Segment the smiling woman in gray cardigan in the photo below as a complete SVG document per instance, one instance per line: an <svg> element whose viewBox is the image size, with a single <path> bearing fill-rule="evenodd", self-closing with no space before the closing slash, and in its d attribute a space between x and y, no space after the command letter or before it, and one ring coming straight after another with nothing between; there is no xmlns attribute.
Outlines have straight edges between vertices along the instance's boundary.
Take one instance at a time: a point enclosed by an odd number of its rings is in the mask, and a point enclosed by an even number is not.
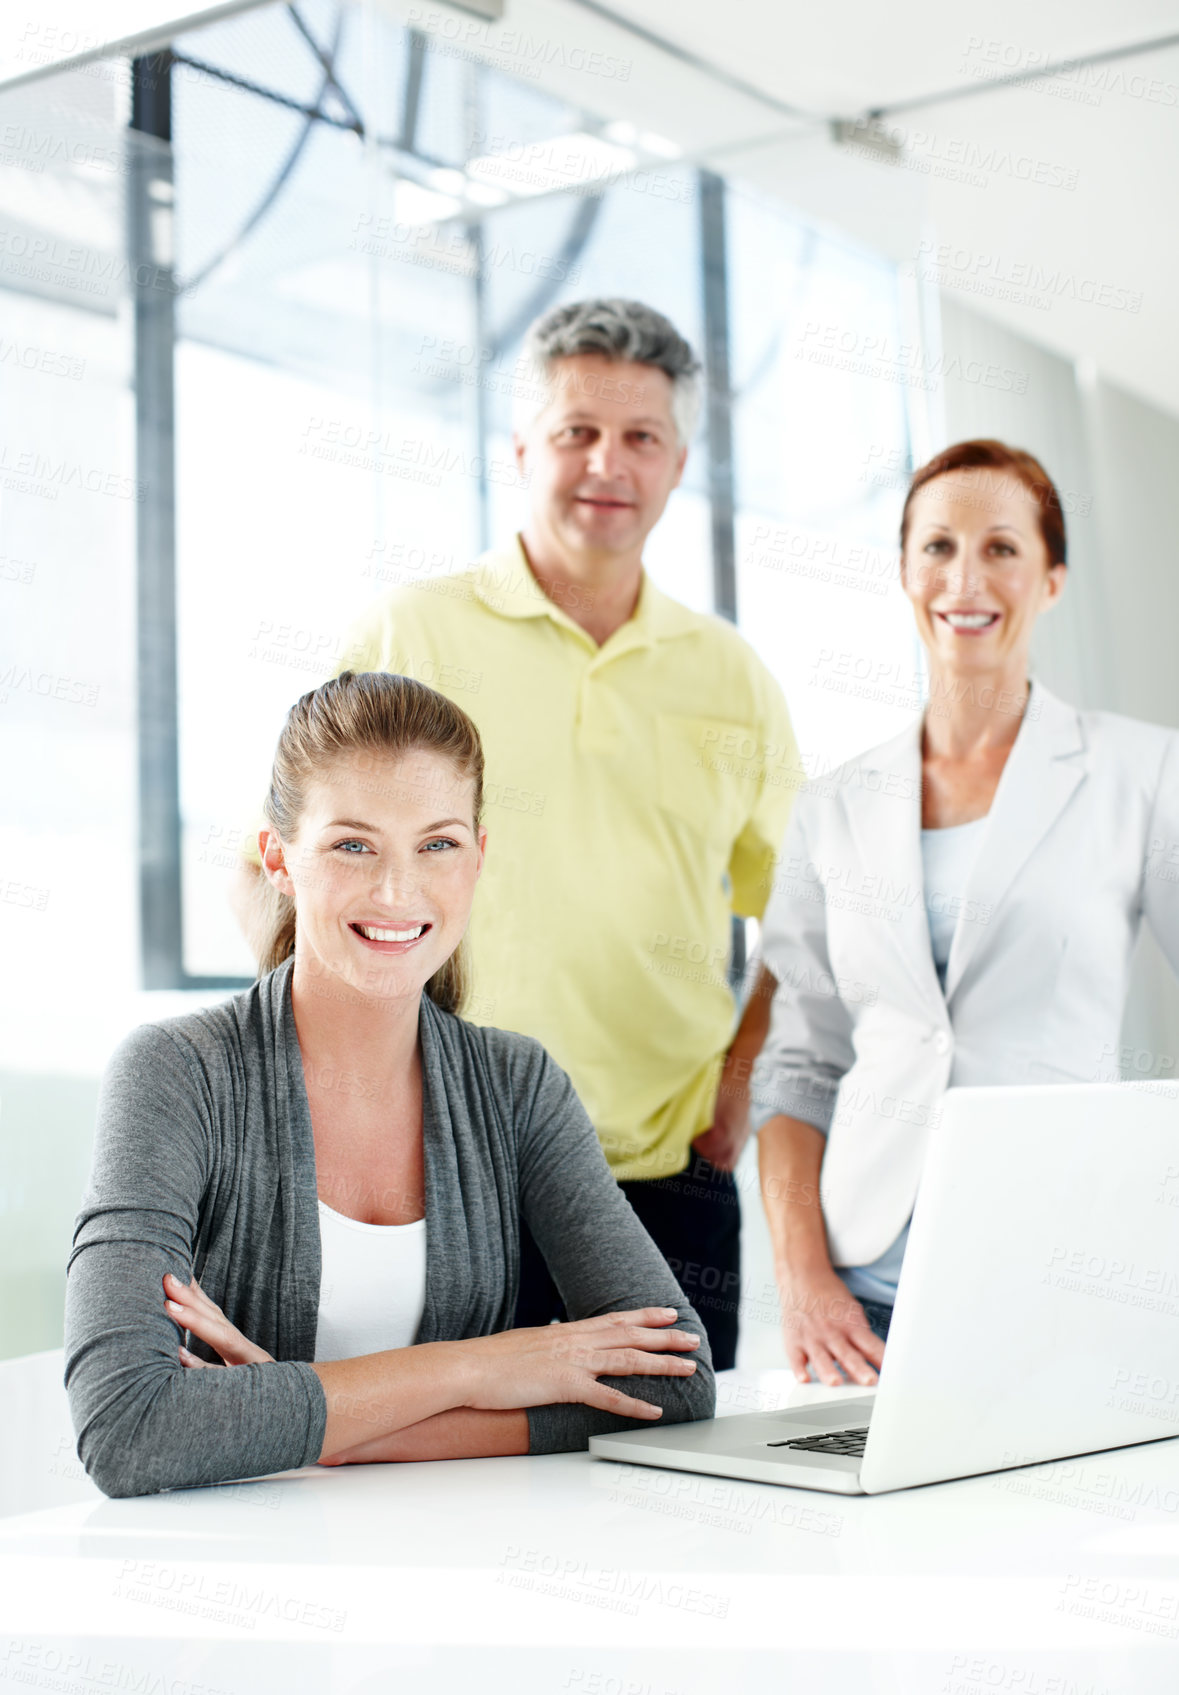
<svg viewBox="0 0 1179 1695"><path fill-rule="evenodd" d="M570 1081L535 1040L467 1023L444 1003L457 997L450 960L467 918L456 875L466 843L457 820L447 822L451 856L424 825L439 802L427 792L420 819L395 782L373 785L372 763L356 807L378 823L325 831L322 852L299 827L263 833L269 876L285 845L286 865L275 886L294 889L300 946L252 987L218 1007L137 1029L116 1052L104 1079L91 1181L76 1228L67 1286L66 1379L82 1462L105 1494L131 1495L255 1476L322 1461L405 1459L584 1448L590 1435L661 1415L666 1423L712 1415L715 1393L705 1330L614 1180ZM322 1032L384 1029L407 1044L406 1072L421 1088L387 1103L391 1136L419 1135L426 1235L424 1304L412 1345L349 1360L315 1363L321 1268L318 1203L328 1149L306 1049L323 1056ZM379 752L391 774L429 739L389 735L414 707L462 720L453 704L403 678L344 675L292 708L307 720L351 704L380 719ZM540 1330L513 1330L521 1217L541 1247L573 1322ZM401 850L392 839L398 830L417 884L391 901L390 924L400 902L428 915L413 939L363 945L385 906L373 876ZM481 864L477 773L469 845ZM314 819L314 784L299 793ZM352 1057L337 1047L339 1072Z"/></svg>

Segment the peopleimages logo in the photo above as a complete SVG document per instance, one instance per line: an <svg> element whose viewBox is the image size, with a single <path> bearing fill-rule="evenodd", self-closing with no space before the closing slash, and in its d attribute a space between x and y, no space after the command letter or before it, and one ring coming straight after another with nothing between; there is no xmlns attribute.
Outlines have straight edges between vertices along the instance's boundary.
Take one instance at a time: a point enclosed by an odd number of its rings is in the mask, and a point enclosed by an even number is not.
<svg viewBox="0 0 1179 1695"><path fill-rule="evenodd" d="M885 138L898 151L891 163L902 168L984 187L994 176L1005 176L1036 185L1074 191L1079 177L1078 168L1040 157L1014 152L996 144L945 135L923 128L908 129L899 124L876 121L850 127L845 139L845 146L878 159L880 155L874 143ZM861 136L868 146L860 146Z"/></svg>
<svg viewBox="0 0 1179 1695"><path fill-rule="evenodd" d="M1142 293L1104 281L1028 261L1011 260L998 255L928 240L920 242L915 259L919 273L941 283L1003 298L1012 290L1027 296L1030 303L1050 306L1058 299L1074 300L1089 305L1138 313L1142 304Z"/></svg>
<svg viewBox="0 0 1179 1695"><path fill-rule="evenodd" d="M1010 1664L994 1660L974 1652L955 1653L947 1671L948 1681L941 1685L941 1695L1116 1695L1106 1683L1077 1679L1064 1672L1036 1669L1024 1663Z"/></svg>
<svg viewBox="0 0 1179 1695"><path fill-rule="evenodd" d="M428 32L432 51L453 51L474 42L496 59L513 62L517 72L535 78L543 69L555 66L617 81L629 81L634 60L576 44L532 35L524 30L496 27L493 33L486 21L456 18L450 13L415 5L410 8L407 20L411 26Z"/></svg>
<svg viewBox="0 0 1179 1695"><path fill-rule="evenodd" d="M1043 1284L1065 1291L1108 1302L1179 1317L1179 1273L1165 1266L1151 1266L1079 1248L1055 1246L1051 1251L1041 1278Z"/></svg>

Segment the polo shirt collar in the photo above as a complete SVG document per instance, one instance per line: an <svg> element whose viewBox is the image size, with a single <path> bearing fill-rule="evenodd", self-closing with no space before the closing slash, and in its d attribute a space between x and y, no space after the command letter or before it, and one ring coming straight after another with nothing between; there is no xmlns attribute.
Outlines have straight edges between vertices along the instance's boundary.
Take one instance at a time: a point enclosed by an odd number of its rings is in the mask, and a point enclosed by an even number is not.
<svg viewBox="0 0 1179 1695"><path fill-rule="evenodd" d="M522 619L544 617L572 631L583 642L596 647L589 635L566 611L544 593L528 565L520 536L516 535L513 547L490 551L481 557L473 579L473 590L490 609L505 617ZM694 614L659 589L644 568L637 605L633 614L597 651L613 654L686 633L695 627Z"/></svg>

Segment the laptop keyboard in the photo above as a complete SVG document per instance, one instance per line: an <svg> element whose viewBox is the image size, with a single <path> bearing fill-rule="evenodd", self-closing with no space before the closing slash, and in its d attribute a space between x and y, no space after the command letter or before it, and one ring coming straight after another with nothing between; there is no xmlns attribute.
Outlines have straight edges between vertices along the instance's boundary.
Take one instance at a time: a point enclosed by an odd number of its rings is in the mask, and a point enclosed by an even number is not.
<svg viewBox="0 0 1179 1695"><path fill-rule="evenodd" d="M841 1430L786 1440L769 1442L767 1446L780 1447L822 1454L833 1454L854 1457L864 1456L868 1427Z"/></svg>

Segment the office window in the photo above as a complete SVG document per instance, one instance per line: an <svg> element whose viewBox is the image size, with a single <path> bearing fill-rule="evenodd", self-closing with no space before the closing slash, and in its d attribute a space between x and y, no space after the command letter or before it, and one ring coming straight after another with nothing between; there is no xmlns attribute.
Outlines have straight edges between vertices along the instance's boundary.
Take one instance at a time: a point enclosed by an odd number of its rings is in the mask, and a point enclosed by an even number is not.
<svg viewBox="0 0 1179 1695"><path fill-rule="evenodd" d="M255 820L278 729L291 702L338 667L347 625L383 585L407 572L453 568L479 550L479 482L469 474L475 447L469 396L432 376L431 337L469 341L473 333L472 267L465 232L437 220L454 199L394 171L388 149L365 144L346 126L350 102L384 90L365 118L379 135L401 137L404 120L393 97L408 86L408 33L388 24L376 34L377 65L362 62L366 32L358 9L321 6L301 13L339 79L335 92L285 6L266 9L178 42L172 125L181 295L176 353L177 597L184 966L185 976L252 975L252 962L226 900L243 834ZM436 159L435 178L463 154L463 64L419 55L414 144ZM342 121L319 121L214 75L206 65L256 83L287 100L313 103Z"/></svg>
<svg viewBox="0 0 1179 1695"><path fill-rule="evenodd" d="M322 70L284 8L268 9L179 40L172 83L178 301L176 363L176 565L184 979L248 976L252 965L227 903L242 834L255 816L279 724L292 700L339 665L349 624L377 593L423 574L461 569L494 537L512 532L523 512L511 450L513 375L526 323L555 302L597 291L650 298L699 340L697 179L657 137L633 142L523 82L436 50L386 20L324 5L303 15L336 73L330 110L341 119L382 91L367 144L341 124L310 120L240 83L327 108ZM703 454L699 451L651 557L653 569L670 591L705 609L712 604Z"/></svg>
<svg viewBox="0 0 1179 1695"><path fill-rule="evenodd" d="M911 406L923 404L922 391L905 380L910 375L896 270L885 261L796 221L739 187L728 194L734 449L737 472L737 594L740 623L785 689L808 769L830 769L854 753L894 733L922 705L921 653L910 610L899 584L897 532L908 449Z"/></svg>
<svg viewBox="0 0 1179 1695"><path fill-rule="evenodd" d="M134 612L128 566L142 492L135 464L124 206L127 171L127 67L101 64L12 91L0 98L0 762L4 774L0 826L0 922L7 1008L60 1007L95 961L109 980L134 982L138 969L134 908L136 869L133 728ZM0 1016L0 1066L48 1063L53 1043L10 1037L10 1019Z"/></svg>
<svg viewBox="0 0 1179 1695"><path fill-rule="evenodd" d="M568 105L532 82L430 42L371 7L312 0L297 10L273 4L178 39L132 94L132 69L109 63L0 97L6 122L45 107L90 139L89 163L33 179L25 164L0 159L0 194L10 225L107 255L105 294L33 270L7 237L0 259L6 330L86 361L82 379L33 377L0 360L9 438L95 459L95 441L134 493L124 501L64 491L51 523L45 497L13 489L0 519L0 552L74 585L87 617L59 621L45 598L21 639L99 688L100 708L43 726L64 778L100 790L93 813L116 900L105 917L118 970L132 977L141 945L148 987L207 988L250 978L254 967L227 903L243 834L254 824L276 736L289 704L339 665L349 624L376 595L426 574L455 571L519 523L524 506L511 455L513 376L526 323L553 304L595 293L638 295L672 316L731 389L732 461L702 419L683 484L648 549L655 580L693 608L731 610L782 681L809 764L825 765L885 735L916 705L912 630L891 579L911 393L860 371L848 344L900 338L897 281L892 266L812 228L785 208L695 169L660 135ZM170 223L168 252L156 254L166 312L145 313L134 253ZM155 806L135 839L135 729ZM101 785L87 751L106 711L112 757ZM142 626L138 725L134 684L136 547ZM137 942L135 877L155 900ZM30 859L32 822L12 850L14 864ZM55 856L74 838L66 824L52 826Z"/></svg>

